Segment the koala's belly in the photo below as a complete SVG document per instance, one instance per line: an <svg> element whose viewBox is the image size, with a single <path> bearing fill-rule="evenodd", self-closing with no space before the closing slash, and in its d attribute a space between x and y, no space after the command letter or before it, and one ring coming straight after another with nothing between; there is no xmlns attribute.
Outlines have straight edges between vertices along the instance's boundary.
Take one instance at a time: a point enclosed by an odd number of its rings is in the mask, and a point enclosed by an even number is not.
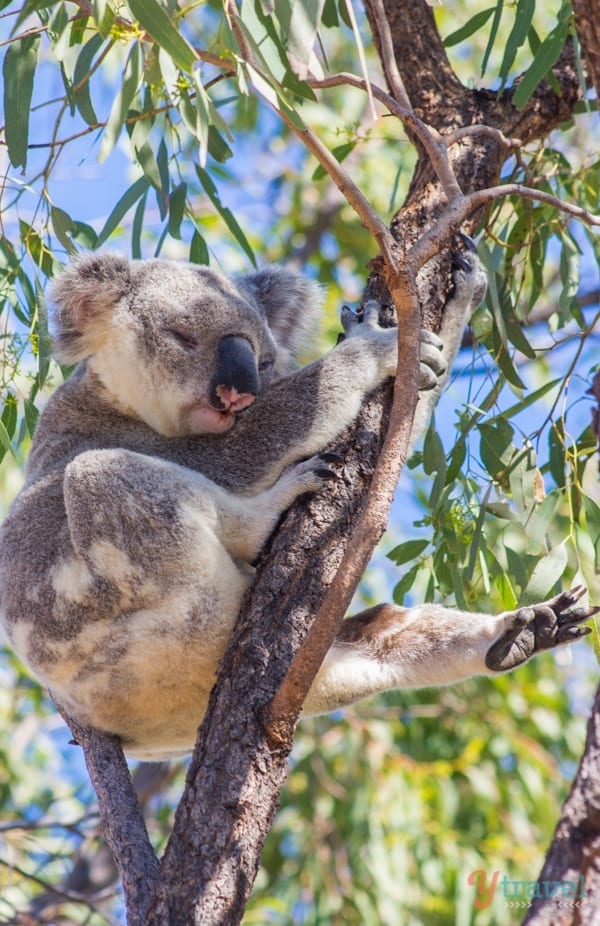
<svg viewBox="0 0 600 926"><path fill-rule="evenodd" d="M11 625L10 636L14 647L59 704L82 723L121 736L126 753L136 758L157 759L190 753L194 745L197 729L203 717L219 661L225 651L238 615L242 598L252 579L252 569L226 558L219 573L209 582L200 582L192 575L186 588L168 592L151 607L121 613L110 619L98 619L91 610L77 634L68 639L47 633L41 638L37 622L19 621Z"/></svg>

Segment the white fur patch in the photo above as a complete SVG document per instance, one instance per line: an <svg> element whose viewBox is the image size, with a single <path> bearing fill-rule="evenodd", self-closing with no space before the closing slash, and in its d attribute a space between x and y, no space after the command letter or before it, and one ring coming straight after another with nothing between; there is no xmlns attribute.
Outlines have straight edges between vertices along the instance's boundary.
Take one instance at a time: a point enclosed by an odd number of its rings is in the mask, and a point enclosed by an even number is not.
<svg viewBox="0 0 600 926"><path fill-rule="evenodd" d="M53 570L52 579L52 586L56 595L70 602L75 602L83 600L89 591L93 580L90 572L84 562L75 557L70 557L59 562Z"/></svg>

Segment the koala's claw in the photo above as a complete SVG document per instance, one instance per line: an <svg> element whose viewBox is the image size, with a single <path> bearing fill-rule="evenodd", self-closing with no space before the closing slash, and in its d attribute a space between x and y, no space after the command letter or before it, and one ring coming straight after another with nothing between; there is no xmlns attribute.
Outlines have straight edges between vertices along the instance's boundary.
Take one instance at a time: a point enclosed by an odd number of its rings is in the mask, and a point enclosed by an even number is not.
<svg viewBox="0 0 600 926"><path fill-rule="evenodd" d="M591 627L579 626L600 611L599 607L574 607L586 591L585 587L578 586L571 590L564 592L541 604L520 608L513 612L503 615L508 624L501 636L488 650L485 661L487 668L496 671L507 671L525 662L537 652L575 641L591 632Z"/></svg>
<svg viewBox="0 0 600 926"><path fill-rule="evenodd" d="M461 270L467 273L470 273L472 268L470 263L467 258L467 257L457 252L452 252L451 257L452 264L454 268Z"/></svg>
<svg viewBox="0 0 600 926"><path fill-rule="evenodd" d="M325 463L340 464L344 462L344 459L341 455L334 451L325 451L319 454L319 458L325 462Z"/></svg>
<svg viewBox="0 0 600 926"><path fill-rule="evenodd" d="M466 248L476 254L477 252L477 245L474 239L470 236L460 231L458 234Z"/></svg>

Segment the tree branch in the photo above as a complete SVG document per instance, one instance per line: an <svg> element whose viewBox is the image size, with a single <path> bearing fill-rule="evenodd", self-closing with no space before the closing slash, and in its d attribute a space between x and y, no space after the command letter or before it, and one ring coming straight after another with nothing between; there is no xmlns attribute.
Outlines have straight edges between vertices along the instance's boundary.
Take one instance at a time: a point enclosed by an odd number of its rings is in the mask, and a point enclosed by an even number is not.
<svg viewBox="0 0 600 926"><path fill-rule="evenodd" d="M588 725L584 754L570 794L565 803L544 865L538 880L552 884L568 881L578 882L580 875L584 876L585 888L583 897L577 897L576 904L566 903L561 891L556 891L552 897L535 898L524 921L525 926L596 926L600 904L600 688L598 688Z"/></svg>
<svg viewBox="0 0 600 926"><path fill-rule="evenodd" d="M56 705L74 736L76 743L82 747L89 775L97 795L103 833L116 861L123 886L127 910L128 926L144 926L146 914L150 904L158 877L159 863L151 845L119 740L83 726Z"/></svg>

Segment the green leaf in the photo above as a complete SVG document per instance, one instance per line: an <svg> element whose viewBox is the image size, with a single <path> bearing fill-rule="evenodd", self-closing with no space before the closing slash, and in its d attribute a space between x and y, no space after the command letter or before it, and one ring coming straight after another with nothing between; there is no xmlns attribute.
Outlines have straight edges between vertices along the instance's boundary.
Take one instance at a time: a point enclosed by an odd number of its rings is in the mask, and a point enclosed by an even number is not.
<svg viewBox="0 0 600 926"><path fill-rule="evenodd" d="M565 478L566 458L564 424L560 419L552 423L549 433L549 465L551 474L557 486L562 488L565 484Z"/></svg>
<svg viewBox="0 0 600 926"><path fill-rule="evenodd" d="M126 64L120 89L113 103L103 135L98 160L104 162L113 149L120 133L140 84L143 62L140 44L136 42L132 48Z"/></svg>
<svg viewBox="0 0 600 926"><path fill-rule="evenodd" d="M446 462L444 450L442 442L435 428L433 419L427 430L424 441L423 450L423 467L425 472L429 475L446 471Z"/></svg>
<svg viewBox="0 0 600 926"><path fill-rule="evenodd" d="M494 355L497 365L504 375L507 381L516 389L525 392L526 386L519 376L509 353L502 341L498 327L496 325L492 336Z"/></svg>
<svg viewBox="0 0 600 926"><path fill-rule="evenodd" d="M27 37L13 41L9 47L3 62L5 137L9 158L14 167L26 168L31 102L35 70L37 62L40 41L39 36L27 36Z"/></svg>
<svg viewBox="0 0 600 926"><path fill-rule="evenodd" d="M182 181L173 191L170 196L169 207L168 231L172 238L181 239L181 224L184 216L187 193L187 184Z"/></svg>
<svg viewBox="0 0 600 926"><path fill-rule="evenodd" d="M336 147L331 150L331 154L341 163L352 151L356 145L356 140ZM327 172L320 164L314 171L311 179L315 181L322 179L327 176Z"/></svg>
<svg viewBox="0 0 600 926"><path fill-rule="evenodd" d="M180 69L186 72L191 72L197 59L194 50L181 34L178 28L172 21L167 11L157 0L129 0L129 6L132 13L146 32L151 36L158 45L166 51Z"/></svg>
<svg viewBox="0 0 600 926"><path fill-rule="evenodd" d="M149 189L149 182L145 176L136 180L119 200L109 216L96 241L96 247L100 247L109 237L118 226L126 214L143 194Z"/></svg>
<svg viewBox="0 0 600 926"><path fill-rule="evenodd" d="M304 0L304 2L292 4L292 12L289 29L288 42L288 56L294 72L303 80L308 76L310 60L312 56L317 34L320 26L325 0Z"/></svg>
<svg viewBox="0 0 600 926"><path fill-rule="evenodd" d="M527 71L520 80L513 96L512 103L519 109L523 109L538 86L547 75L558 59L567 39L569 27L570 5L563 4L559 16L559 20L556 26L541 43L532 63Z"/></svg>
<svg viewBox="0 0 600 926"><path fill-rule="evenodd" d="M536 465L536 457L533 447L527 446L511 463L509 475L509 483L512 495L521 523L525 523L536 501L536 483L539 478L539 471Z"/></svg>
<svg viewBox="0 0 600 926"><path fill-rule="evenodd" d="M0 460L4 457L5 453L9 452L12 457L16 460L16 455L6 428L2 420L0 420Z"/></svg>
<svg viewBox="0 0 600 926"><path fill-rule="evenodd" d="M542 386L530 393L523 399L502 412L502 417L507 420L535 403L558 385L563 382L562 376L546 383Z"/></svg>
<svg viewBox="0 0 600 926"><path fill-rule="evenodd" d="M58 240L69 254L75 254L77 250L70 236L76 229L75 221L63 210L55 206L51 206L51 218L53 227Z"/></svg>
<svg viewBox="0 0 600 926"><path fill-rule="evenodd" d="M132 259L141 259L142 255L141 238L148 191L146 191L142 196L136 208L132 225L132 233L131 237L132 247Z"/></svg>
<svg viewBox="0 0 600 926"><path fill-rule="evenodd" d="M404 597L413 585L416 579L419 569L419 564L415 564L402 578L395 587L393 593L393 599L396 604L403 605Z"/></svg>
<svg viewBox="0 0 600 926"><path fill-rule="evenodd" d="M531 604L545 600L556 586L566 567L568 559L565 541L551 550L547 555L539 559L532 573L528 583L521 596L521 604Z"/></svg>
<svg viewBox="0 0 600 926"><path fill-rule="evenodd" d="M210 261L209 256L208 248L205 240L199 232L195 228L190 246L189 258L190 262L203 265L208 265Z"/></svg>
<svg viewBox="0 0 600 926"><path fill-rule="evenodd" d="M490 483L481 504L478 515L472 539L468 565L466 571L466 576L469 581L472 579L479 550L485 538L483 531L487 506L491 494L492 486Z"/></svg>
<svg viewBox="0 0 600 926"><path fill-rule="evenodd" d="M157 190L161 190L161 178L159 168L154 153L153 149L149 142L147 141L135 148L136 157L143 172L151 185Z"/></svg>
<svg viewBox="0 0 600 926"><path fill-rule="evenodd" d="M195 165L196 172L203 188L219 214L227 226L254 266L256 266L256 260L252 249L245 235L234 216L228 207L223 206L217 189L208 171L198 165Z"/></svg>
<svg viewBox="0 0 600 926"><path fill-rule="evenodd" d="M586 518L587 529L588 535L594 547L595 565L596 572L600 571L600 507L591 497L583 495L582 500Z"/></svg>
<svg viewBox="0 0 600 926"><path fill-rule="evenodd" d="M80 53L76 63L73 75L74 99L79 113L88 125L96 125L98 121L91 99L88 75L90 70L93 59L103 44L103 40L101 34L95 34L86 44Z"/></svg>
<svg viewBox="0 0 600 926"><path fill-rule="evenodd" d="M415 539L406 541L392 549L386 556L397 565L402 565L407 562L416 558L424 551L429 544L430 540L419 540Z"/></svg>
<svg viewBox="0 0 600 926"><path fill-rule="evenodd" d="M459 43L467 38L482 27L492 15L496 7L493 7L479 12L469 19L463 26L445 38L444 43L444 47L450 47Z"/></svg>
<svg viewBox="0 0 600 926"><path fill-rule="evenodd" d="M513 439L514 432L512 426L501 417L488 422L483 422L477 425L480 435L480 455L487 472L494 478L505 470L514 452Z"/></svg>
<svg viewBox="0 0 600 926"><path fill-rule="evenodd" d="M494 45L501 19L503 10L503 0L497 0L497 5L494 11L494 16L490 32L488 43L483 57L481 70L482 77L485 73L490 55Z"/></svg>
<svg viewBox="0 0 600 926"><path fill-rule="evenodd" d="M502 87L506 82L507 76L513 64L519 48L523 46L528 36L535 8L535 0L518 0L515 20L507 41L503 58L499 71L499 75L502 81Z"/></svg>
<svg viewBox="0 0 600 926"><path fill-rule="evenodd" d="M35 405L28 398L24 398L24 413L28 431L31 437L33 438L39 416L39 412Z"/></svg>

